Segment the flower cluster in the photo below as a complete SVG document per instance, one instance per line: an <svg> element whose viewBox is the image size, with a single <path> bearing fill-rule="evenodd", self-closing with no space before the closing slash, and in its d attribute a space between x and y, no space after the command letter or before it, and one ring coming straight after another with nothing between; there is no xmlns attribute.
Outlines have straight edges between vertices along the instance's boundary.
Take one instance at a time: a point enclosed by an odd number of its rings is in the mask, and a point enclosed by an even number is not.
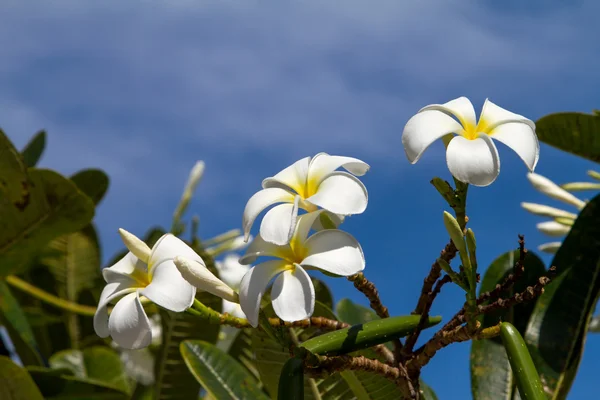
<svg viewBox="0 0 600 400"><path fill-rule="evenodd" d="M242 225L245 242L250 242L243 256L230 255L216 265L220 279L208 269L203 259L186 243L172 234L166 234L150 249L143 241L123 230L119 231L129 251L122 259L102 272L107 284L102 293L94 320L94 328L100 337L111 336L120 347L134 349L148 346L152 340L152 329L142 304L145 299L174 312L184 312L195 303L196 290L206 291L222 298L224 311L236 317L247 318L252 327L258 325L262 301L271 286L270 298L274 311L281 320L292 322L305 319L313 314L315 303L315 290L308 271L319 270L333 276L351 276L365 269L365 259L361 246L353 236L339 229L346 217L364 212L368 203L367 189L358 178L368 172L370 166L359 159L321 153L304 158L262 182L262 189L253 195L244 207ZM497 178L500 168L498 153L492 138L511 147L522 159L530 171L534 171L539 155L539 146L533 122L522 116L509 112L486 100L478 122L470 100L462 97L443 104L436 104L425 107L409 120L404 129L401 140L410 163L416 163L428 146L438 138L443 138L447 146L447 163L450 171L458 181L479 186L489 185ZM180 208L175 212L177 222L189 201L193 188L202 175L203 163L198 163L192 174ZM212 256L242 246L234 240L206 250ZM250 241L252 225L265 209L257 237ZM116 301L112 313L108 314L108 304ZM174 232L178 232L178 225L174 223Z"/></svg>

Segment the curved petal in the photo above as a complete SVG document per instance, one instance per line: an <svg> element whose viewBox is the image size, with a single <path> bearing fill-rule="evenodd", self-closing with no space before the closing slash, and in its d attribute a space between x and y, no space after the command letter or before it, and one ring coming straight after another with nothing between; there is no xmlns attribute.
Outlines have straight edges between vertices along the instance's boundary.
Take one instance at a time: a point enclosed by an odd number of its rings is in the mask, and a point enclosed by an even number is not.
<svg viewBox="0 0 600 400"><path fill-rule="evenodd" d="M470 140L460 136L454 137L450 142L447 148L447 164L452 175L460 181L478 186L486 186L492 183L497 177L500 171L500 163L497 150L491 139L486 134L480 134L478 138L474 140Z"/></svg>
<svg viewBox="0 0 600 400"><path fill-rule="evenodd" d="M232 288L237 289L243 277L250 268L246 265L242 265L239 261L240 258L239 255L230 254L225 257L223 261L218 264L219 276L222 281Z"/></svg>
<svg viewBox="0 0 600 400"><path fill-rule="evenodd" d="M290 259L293 255L292 251L289 244L281 246L265 241L259 234L250 244L246 250L245 254L239 258L239 262L244 265L252 264L259 256L266 256L277 257L283 259Z"/></svg>
<svg viewBox="0 0 600 400"><path fill-rule="evenodd" d="M285 270L287 263L280 260L272 260L257 265L248 271L242 280L240 284L239 298L241 307L253 327L257 327L261 300L268 287L271 280L278 274Z"/></svg>
<svg viewBox="0 0 600 400"><path fill-rule="evenodd" d="M304 243L307 250L307 255L300 264L304 266L317 268L337 275L348 276L361 271L365 268L365 258L361 246L353 236L341 230L326 230L315 233Z"/></svg>
<svg viewBox="0 0 600 400"><path fill-rule="evenodd" d="M146 347L150 345L152 340L151 329L149 320L140 302L138 292L127 295L117 302L110 315L109 320L109 330L112 338L119 346L128 349L138 349Z"/></svg>
<svg viewBox="0 0 600 400"><path fill-rule="evenodd" d="M288 243L293 233L296 224L296 220L298 213L298 205L300 197L296 196L293 204L281 204L274 207L266 213L262 220L260 228L260 235L265 241L280 245L284 245Z"/></svg>
<svg viewBox="0 0 600 400"><path fill-rule="evenodd" d="M417 162L425 151L435 140L439 139L448 134L462 132L463 128L456 120L440 111L432 110L428 110L417 113L409 120L404 128L402 135L402 142L407 158L412 165Z"/></svg>
<svg viewBox="0 0 600 400"><path fill-rule="evenodd" d="M324 210L319 210L312 212L301 215L298 219L295 229L294 233L290 242L290 246L292 250L302 248L309 235L310 231L318 218Z"/></svg>
<svg viewBox="0 0 600 400"><path fill-rule="evenodd" d="M348 173L339 171L331 173L327 178L322 181L318 188L316 193L307 199L306 201L337 214L349 215L362 213L366 209L368 202L368 193L366 187L359 179Z"/></svg>
<svg viewBox="0 0 600 400"><path fill-rule="evenodd" d="M279 172L273 177L267 178L262 182L262 186L264 189L269 188L281 188L283 185L288 187L295 191L299 195L304 197L304 193L308 175L308 169L311 157L306 157L300 160L299 160L292 165Z"/></svg>
<svg viewBox="0 0 600 400"><path fill-rule="evenodd" d="M296 266L293 270L287 270L282 273L275 279L271 293L273 308L278 317L285 321L291 322L305 319L310 317L314 311L315 299L315 293L313 284L308 274L300 266Z"/></svg>
<svg viewBox="0 0 600 400"><path fill-rule="evenodd" d="M434 104L426 106L419 111L420 112L431 110L436 110L455 117L461 123L463 127L474 126L476 125L476 117L474 107L468 98L463 96L443 104Z"/></svg>
<svg viewBox="0 0 600 400"><path fill-rule="evenodd" d="M172 263L173 258L177 256L181 256L198 262L204 265L205 264L201 257L188 245L182 240L171 234L165 234L157 241L153 248L150 256L149 267L150 275L155 274L156 267L166 261L171 261L171 265L174 267Z"/></svg>
<svg viewBox="0 0 600 400"><path fill-rule="evenodd" d="M120 282L128 282L132 286L144 286L148 283L147 272L147 265L130 252L127 253L127 254L113 265L102 270L102 275L107 283Z"/></svg>
<svg viewBox="0 0 600 400"><path fill-rule="evenodd" d="M191 306L194 300L196 288L183 278L183 277L172 260L166 260L153 267L153 274L151 283L146 287L140 290L140 294L146 297L156 304L166 309L176 312L182 312Z"/></svg>
<svg viewBox="0 0 600 400"><path fill-rule="evenodd" d="M549 221L545 222L539 223L536 226L540 232L550 236L557 237L562 236L568 234L571 228L570 226L567 226L555 221Z"/></svg>
<svg viewBox="0 0 600 400"><path fill-rule="evenodd" d="M535 132L535 124L530 120L521 115L509 111L501 107L486 99L483 106L478 125L479 132L482 132L490 134L495 128L501 124L505 124L513 122L521 123L526 125Z"/></svg>
<svg viewBox="0 0 600 400"><path fill-rule="evenodd" d="M523 160L530 172L534 170L539 158L539 150L540 152L539 142L534 130L528 124L519 122L511 122L498 125L491 131L490 135L492 138L501 142L516 152L519 157Z"/></svg>
<svg viewBox="0 0 600 400"><path fill-rule="evenodd" d="M342 167L354 175L361 176L367 173L370 167L370 166L361 160L352 157L336 156L332 156L326 153L319 153L314 157L312 158L309 165L308 178L307 182L309 186L308 192L312 193L318 186L329 174ZM310 187L314 185L314 189Z"/></svg>
<svg viewBox="0 0 600 400"><path fill-rule="evenodd" d="M246 241L248 240L253 223L260 213L266 208L274 204L284 202L293 203L295 196L288 191L281 188L272 188L264 189L256 193L250 198L245 207L243 214L243 219L242 223L244 232L244 237Z"/></svg>
<svg viewBox="0 0 600 400"><path fill-rule="evenodd" d="M545 177L535 173L529 173L527 176L528 179L537 190L553 198L575 206L576 207L581 210L585 207L586 203Z"/></svg>
<svg viewBox="0 0 600 400"><path fill-rule="evenodd" d="M110 333L108 329L108 317L107 307L109 303L115 299L138 290L134 287L130 287L127 283L121 282L113 282L106 285L101 293L97 309L93 319L93 323L94 329L97 335L102 338L108 337Z"/></svg>

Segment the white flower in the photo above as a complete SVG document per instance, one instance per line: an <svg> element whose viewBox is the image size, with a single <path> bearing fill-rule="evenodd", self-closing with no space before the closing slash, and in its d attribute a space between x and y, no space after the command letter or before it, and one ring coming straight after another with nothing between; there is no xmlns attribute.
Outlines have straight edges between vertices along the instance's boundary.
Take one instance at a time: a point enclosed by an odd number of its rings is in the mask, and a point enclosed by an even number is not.
<svg viewBox="0 0 600 400"><path fill-rule="evenodd" d="M498 140L514 150L525 163L529 170L533 172L539 157L539 144L535 131L535 124L530 120L520 115L507 111L486 99L478 123L471 102L464 96L442 104L435 104L424 107L406 123L402 136L402 141L407 157L412 164L416 163L427 148L436 140L448 134L456 134L449 143L446 152L447 164L452 175L460 181L478 186L487 186L496 179L500 171L500 162L496 146L491 139Z"/></svg>
<svg viewBox="0 0 600 400"><path fill-rule="evenodd" d="M114 265L101 271L107 284L101 294L94 320L94 328L99 337L111 337L121 348L136 349L148 346L152 341L152 331L150 323L140 301L140 294L162 307L175 312L181 312L190 307L194 300L196 289L181 276L173 261L174 256L181 255L199 262L203 261L192 249L181 240L168 233L159 239L152 249L142 246L143 242L124 230L121 234L130 252ZM118 299L109 317L107 310L107 304Z"/></svg>
<svg viewBox="0 0 600 400"><path fill-rule="evenodd" d="M278 245L267 242L259 235L250 245L245 254L239 261L243 264L253 263L259 256L274 257L275 259L263 262L255 266L246 273L242 280L239 293L241 307L253 326L257 326L261 300L271 281L275 278L271 294L274 311L283 321L295 321L305 319L311 316L314 310L315 296L313 284L305 269L318 269L341 276L349 276L363 270L365 266L365 260L360 244L348 233L335 229L322 230L308 237L311 228L323 210L319 210L299 216L295 230L289 243L285 245Z"/></svg>
<svg viewBox="0 0 600 400"><path fill-rule="evenodd" d="M239 264L239 255L235 254L228 254L223 261L219 261L215 262L220 278L229 286L235 290L239 290L239 287L244 275L248 272L250 266ZM239 318L247 318L241 307L240 304L223 299L222 312L232 315Z"/></svg>
<svg viewBox="0 0 600 400"><path fill-rule="evenodd" d="M362 213L366 208L368 201L368 196L366 188L356 176L363 176L369 169L369 165L355 158L329 155L325 153L320 153L315 156L303 158L280 172L273 177L267 178L262 182L263 189L252 196L246 205L243 215L243 226L244 234L247 241L254 221L261 212L268 207L277 203L286 203L275 206L265 214L260 227L260 234L263 240L276 244L282 245L288 243L294 230L299 207L309 212L316 211L319 207L341 216L345 216ZM349 172L335 171L340 167L345 168Z"/></svg>

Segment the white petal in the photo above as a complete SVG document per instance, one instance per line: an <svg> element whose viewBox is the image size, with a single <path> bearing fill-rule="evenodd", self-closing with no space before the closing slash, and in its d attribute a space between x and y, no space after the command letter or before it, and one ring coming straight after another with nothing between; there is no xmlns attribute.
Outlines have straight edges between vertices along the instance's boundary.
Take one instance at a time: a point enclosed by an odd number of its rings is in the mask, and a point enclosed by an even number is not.
<svg viewBox="0 0 600 400"><path fill-rule="evenodd" d="M102 275L107 283L118 282L127 282L132 286L144 286L147 282L147 265L130 252L128 252L125 256L110 267L104 268L102 271Z"/></svg>
<svg viewBox="0 0 600 400"><path fill-rule="evenodd" d="M293 270L288 270L283 272L275 279L271 293L273 307L275 312L282 320L290 322L306 319L310 317L314 311L315 297L314 287L308 274L299 265Z"/></svg>
<svg viewBox="0 0 600 400"><path fill-rule="evenodd" d="M311 203L337 214L349 215L362 213L366 209L368 201L368 195L367 190L363 183L357 178L350 174L345 172L334 172L321 182L316 193L306 200Z"/></svg>
<svg viewBox="0 0 600 400"><path fill-rule="evenodd" d="M419 160L425 150L436 140L450 133L458 133L463 130L462 126L453 118L440 111L430 110L420 112L412 117L405 126L402 135L402 143L408 160L413 164Z"/></svg>
<svg viewBox="0 0 600 400"><path fill-rule="evenodd" d="M226 284L218 278L202 263L179 256L178 256L172 261L185 281L197 288L208 292L222 298L232 301L237 301L239 296ZM188 305L187 305L182 309L184 310L193 304L194 296L192 296Z"/></svg>
<svg viewBox="0 0 600 400"><path fill-rule="evenodd" d="M313 182L317 187L319 183L331 173L341 167L342 167L354 175L359 176L366 174L370 168L368 164L356 158L340 156L332 156L325 153L320 153L311 159L309 166L308 178L308 182Z"/></svg>
<svg viewBox="0 0 600 400"><path fill-rule="evenodd" d="M94 330L99 337L103 338L108 337L110 333L108 329L108 317L107 306L113 300L132 292L136 291L136 288L130 286L122 282L113 282L106 285L101 293L97 309L93 321Z"/></svg>
<svg viewBox="0 0 600 400"><path fill-rule="evenodd" d="M158 240L154 246L150 257L149 268L151 274L154 273L153 269L163 262L168 261L172 261L174 257L179 256L188 258L204 264L204 262L200 256L188 245L182 240L171 234L165 234Z"/></svg>
<svg viewBox="0 0 600 400"><path fill-rule="evenodd" d="M260 228L260 235L265 241L280 245L284 245L289 242L294 230L298 213L298 205L300 197L296 196L295 201L291 204L281 204L274 207L266 213L262 220Z"/></svg>
<svg viewBox="0 0 600 400"><path fill-rule="evenodd" d="M160 263L153 268L153 274L151 283L139 292L156 304L162 307L175 312L180 312L185 310L191 306L194 300L196 288L187 281L183 277L175 265L171 258Z"/></svg>
<svg viewBox="0 0 600 400"><path fill-rule="evenodd" d="M562 236L568 234L571 228L570 226L567 226L555 221L548 221L546 222L538 223L536 226L541 232L550 236Z"/></svg>
<svg viewBox="0 0 600 400"><path fill-rule="evenodd" d="M529 173L527 176L529 180L536 189L545 194L551 197L569 204L573 205L579 209L583 209L585 207L586 203L565 190L547 178L541 175L534 173Z"/></svg>
<svg viewBox="0 0 600 400"><path fill-rule="evenodd" d="M124 244L137 258L146 263L148 262L151 251L147 244L140 239L136 236L129 232L119 227L119 233Z"/></svg>
<svg viewBox="0 0 600 400"><path fill-rule="evenodd" d="M468 98L463 96L443 104L435 104L429 105L421 109L419 112L430 110L437 110L453 116L460 121L460 122L464 127L476 125L476 119L474 107Z"/></svg>
<svg viewBox="0 0 600 400"><path fill-rule="evenodd" d="M483 127L486 133L491 133L495 128L501 124L504 124L512 122L519 122L528 125L531 130L535 131L535 124L530 120L521 115L509 111L501 107L486 99L483 106L479 122L479 127Z"/></svg>
<svg viewBox="0 0 600 400"><path fill-rule="evenodd" d="M259 234L249 245L244 255L239 260L240 263L246 265L251 264L260 256L264 256L277 257L283 259L291 258L293 254L289 244L281 246L268 242L266 242Z"/></svg>
<svg viewBox="0 0 600 400"><path fill-rule="evenodd" d="M249 321L253 327L257 327L261 300L268 287L271 280L286 268L286 263L279 260L272 260L257 265L248 271L242 280L239 293L240 304Z"/></svg>
<svg viewBox="0 0 600 400"><path fill-rule="evenodd" d="M219 271L219 275L222 281L226 283L229 286L235 289L239 288L239 285L242 279L245 274L250 268L246 265L242 265L239 261L240 257L236 254L228 254L225 258L220 264Z"/></svg>
<svg viewBox="0 0 600 400"><path fill-rule="evenodd" d="M303 266L308 266L320 269L337 275L348 276L361 271L365 268L365 258L361 246L352 235L340 230L326 230L315 233L304 243L309 253L300 264Z"/></svg>
<svg viewBox="0 0 600 400"><path fill-rule="evenodd" d="M242 318L246 319L246 315L245 314L242 310L240 304L227 301L228 300L223 300L222 305L222 313L226 313L233 316L238 318Z"/></svg>
<svg viewBox="0 0 600 400"><path fill-rule="evenodd" d="M500 171L500 163L497 150L490 138L484 134L480 134L478 138L472 141L461 136L454 137L450 142L447 148L447 164L450 171L455 178L462 182L472 184L476 186L486 186L492 183L497 177Z"/></svg>
<svg viewBox="0 0 600 400"><path fill-rule="evenodd" d="M137 349L149 346L152 340L149 320L140 302L138 292L127 295L117 302L110 315L109 322L109 330L112 338L119 346L128 349Z"/></svg>
<svg viewBox="0 0 600 400"><path fill-rule="evenodd" d="M266 208L274 204L284 202L293 203L295 196L290 192L280 188L267 188L255 193L249 200L246 205L244 210L242 223L244 232L245 239L248 240L253 223L260 213Z"/></svg>
<svg viewBox="0 0 600 400"><path fill-rule="evenodd" d="M303 197L308 175L308 169L311 157L306 157L298 161L281 171L273 177L264 179L262 183L263 188L277 188L288 187L295 191L298 194Z"/></svg>
<svg viewBox="0 0 600 400"><path fill-rule="evenodd" d="M538 249L543 252L545 252L551 254L555 254L561 246L563 242L549 242L538 246Z"/></svg>
<svg viewBox="0 0 600 400"><path fill-rule="evenodd" d="M537 164L539 157L539 142L534 130L528 124L519 122L512 122L501 124L494 128L490 134L492 138L501 142L515 151L524 162L529 170L532 172Z"/></svg>
<svg viewBox="0 0 600 400"><path fill-rule="evenodd" d="M536 215L546 216L554 218L559 217L574 219L576 219L578 215L563 210L548 206L534 203L522 202L521 205L524 209Z"/></svg>

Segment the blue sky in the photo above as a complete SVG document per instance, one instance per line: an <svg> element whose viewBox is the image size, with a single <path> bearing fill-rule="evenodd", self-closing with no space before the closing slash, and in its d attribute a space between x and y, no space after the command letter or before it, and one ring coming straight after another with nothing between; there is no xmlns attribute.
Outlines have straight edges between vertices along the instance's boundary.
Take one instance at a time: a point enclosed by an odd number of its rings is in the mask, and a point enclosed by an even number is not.
<svg viewBox="0 0 600 400"><path fill-rule="evenodd" d="M422 106L468 95L478 111L487 96L499 105L533 119L555 111L587 111L599 107L600 65L597 16L600 4L590 1L505 2L445 1L221 1L55 1L3 2L0 20L0 125L19 148L39 129L47 129L50 139L41 165L69 174L86 167L99 167L111 174L112 186L96 217L107 260L120 246L116 228L123 227L139 235L156 223L167 227L190 168L198 158L206 162L206 172L190 211L199 214L203 238L240 226L243 206L263 180L302 157L322 151L361 158L372 166L363 180L369 191L369 207L364 214L350 218L343 226L360 240L367 258L366 275L375 282L392 313L408 313L413 309L422 280L447 240L442 221L443 202L427 182L434 176L449 178L441 142L429 149L417 165L409 165L400 143L404 123ZM477 237L480 263L484 267L499 254L516 247L517 233L525 233L529 249L548 240L535 230L537 219L519 208L520 201L548 201L532 189L525 178L526 168L513 152L499 144L502 168L499 179L489 187L470 190L469 215ZM459 344L440 352L423 374L442 400L469 398L468 344ZM560 183L585 179L585 171L596 166L542 145L537 171ZM591 335L571 399L585 399L595 388L594 360L600 355L600 340ZM464 301L459 290L446 287L433 309L448 319ZM345 297L367 304L347 281L329 279L337 299Z"/></svg>

